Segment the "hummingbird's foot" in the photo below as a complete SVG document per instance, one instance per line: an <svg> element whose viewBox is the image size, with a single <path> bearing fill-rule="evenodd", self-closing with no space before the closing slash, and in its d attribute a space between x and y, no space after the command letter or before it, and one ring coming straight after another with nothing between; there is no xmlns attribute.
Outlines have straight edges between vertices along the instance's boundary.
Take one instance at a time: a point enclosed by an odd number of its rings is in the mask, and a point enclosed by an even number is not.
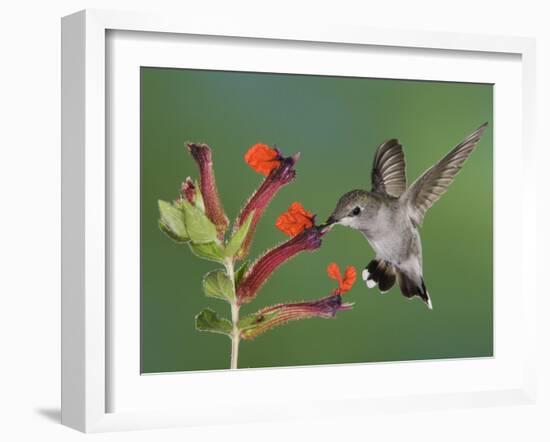
<svg viewBox="0 0 550 442"><path fill-rule="evenodd" d="M372 279L371 275L366 268L365 268L362 273L362 278L365 282L368 288L374 288L377 284L377 282Z"/></svg>
<svg viewBox="0 0 550 442"><path fill-rule="evenodd" d="M390 263L381 259L373 259L362 272L362 277L368 288L374 288L377 284L381 293L387 293L395 283L396 277L394 266Z"/></svg>

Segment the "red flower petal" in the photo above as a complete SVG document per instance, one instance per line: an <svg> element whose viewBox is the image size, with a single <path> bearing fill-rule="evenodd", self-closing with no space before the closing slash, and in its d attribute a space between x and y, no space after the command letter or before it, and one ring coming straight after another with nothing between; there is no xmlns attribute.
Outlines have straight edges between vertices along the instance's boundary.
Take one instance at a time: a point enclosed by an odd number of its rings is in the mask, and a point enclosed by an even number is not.
<svg viewBox="0 0 550 442"><path fill-rule="evenodd" d="M249 148L244 157L246 163L254 170L266 176L270 174L272 170L278 168L280 164L279 152L265 144L259 143Z"/></svg>
<svg viewBox="0 0 550 442"><path fill-rule="evenodd" d="M314 218L313 214L305 210L303 206L298 202L294 202L287 210L279 216L275 223L276 227L288 236L293 237L300 233L304 230L313 226L314 224L313 220Z"/></svg>
<svg viewBox="0 0 550 442"><path fill-rule="evenodd" d="M330 263L327 268L327 273L329 277L330 278L336 280L340 284L342 280L340 269L336 263Z"/></svg>
<svg viewBox="0 0 550 442"><path fill-rule="evenodd" d="M341 288L343 294L344 293L350 290L353 286L356 280L356 276L357 276L355 267L351 266L348 266L345 271L343 281L341 284Z"/></svg>
<svg viewBox="0 0 550 442"><path fill-rule="evenodd" d="M343 279L340 270L336 263L330 263L327 268L327 273L330 278L338 281L338 287L333 292L334 295L341 295L345 293L350 290L353 286L356 280L356 269L352 266L348 266L345 271Z"/></svg>

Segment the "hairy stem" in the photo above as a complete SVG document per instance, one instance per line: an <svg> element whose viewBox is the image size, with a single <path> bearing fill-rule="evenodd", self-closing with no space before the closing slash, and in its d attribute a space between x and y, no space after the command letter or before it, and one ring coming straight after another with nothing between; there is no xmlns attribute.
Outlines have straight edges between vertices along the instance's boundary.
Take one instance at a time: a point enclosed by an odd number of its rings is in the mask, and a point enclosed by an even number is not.
<svg viewBox="0 0 550 442"><path fill-rule="evenodd" d="M230 369L238 369L238 353L239 349L240 333L237 325L239 320L239 307L235 300L235 302L232 302L231 307L233 327L231 338L232 343L231 352L231 362Z"/></svg>
<svg viewBox="0 0 550 442"><path fill-rule="evenodd" d="M231 317L233 329L231 335L231 352L230 369L238 369L238 355L239 349L240 333L238 328L239 316L239 306L236 299L231 301ZM233 286L235 290L234 263L232 259L225 260L225 266L227 274L230 279Z"/></svg>

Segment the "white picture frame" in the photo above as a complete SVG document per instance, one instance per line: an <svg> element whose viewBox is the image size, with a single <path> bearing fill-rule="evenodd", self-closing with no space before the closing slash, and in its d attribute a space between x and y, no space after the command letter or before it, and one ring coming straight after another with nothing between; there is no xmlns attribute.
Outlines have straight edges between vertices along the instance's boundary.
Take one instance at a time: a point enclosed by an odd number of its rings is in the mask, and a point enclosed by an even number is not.
<svg viewBox="0 0 550 442"><path fill-rule="evenodd" d="M536 393L534 346L536 306L536 280L525 277L528 270L527 256L536 256L536 193L525 187L517 189L523 209L517 221L521 224L521 240L518 246L522 266L518 283L520 295L514 300L523 313L521 323L512 325L521 328L523 341L513 379L487 389L479 385L471 388L466 384L460 392L447 392L443 382L425 394L384 392L369 396L360 392L354 396L308 396L308 406L298 402L294 405L277 402L261 404L245 414L246 404L236 403L208 414L202 406L180 407L113 411L108 399L113 386L110 375L115 358L107 336L113 319L107 294L108 280L108 244L114 231L107 229L111 209L108 181L109 158L106 127L108 82L111 78L106 75L109 52L106 39L109 32L150 32L183 37L187 35L268 40L274 42L348 45L377 47L381 50L392 48L431 50L435 58L438 53L472 53L480 60L492 53L518 56L521 72L520 96L521 122L517 120L523 176L527 176L534 167L535 41L525 38L351 28L344 26L286 26L282 23L262 25L184 20L178 18L110 11L86 10L63 18L62 25L62 384L62 424L87 432L248 421L341 414L363 414L373 410L397 411L408 409L461 407L533 402ZM221 389L228 377L240 390L267 382L300 382L304 389L294 394L308 395L303 369L252 371L245 375L236 372L204 373L192 380L198 383L207 381ZM344 373L352 381L361 375L362 366L344 367L323 367L324 374ZM391 364L381 364L368 370L400 371ZM159 384L152 384L145 389L159 391L164 387ZM463 366L446 365L449 375ZM189 403L193 400L188 384L178 394L189 392ZM409 369L426 362L409 362ZM506 170L505 161L501 161L501 169ZM500 111L497 105L495 113L497 119ZM486 366L488 374L493 366Z"/></svg>

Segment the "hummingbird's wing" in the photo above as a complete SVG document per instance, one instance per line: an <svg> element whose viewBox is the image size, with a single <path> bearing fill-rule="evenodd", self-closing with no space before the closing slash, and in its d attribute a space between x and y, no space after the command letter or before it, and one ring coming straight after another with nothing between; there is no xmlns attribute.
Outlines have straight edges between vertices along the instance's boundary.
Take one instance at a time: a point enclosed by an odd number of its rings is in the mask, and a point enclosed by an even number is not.
<svg viewBox="0 0 550 442"><path fill-rule="evenodd" d="M402 200L408 205L409 213L413 221L416 225L420 225L426 212L440 197L447 189L465 162L476 147L488 123L485 123L455 147L437 163L432 167L423 173L407 190L402 196Z"/></svg>
<svg viewBox="0 0 550 442"><path fill-rule="evenodd" d="M395 139L390 139L379 146L376 151L373 164L372 175L372 190L380 193L384 193L398 198L406 189L406 170L404 153L401 144Z"/></svg>

